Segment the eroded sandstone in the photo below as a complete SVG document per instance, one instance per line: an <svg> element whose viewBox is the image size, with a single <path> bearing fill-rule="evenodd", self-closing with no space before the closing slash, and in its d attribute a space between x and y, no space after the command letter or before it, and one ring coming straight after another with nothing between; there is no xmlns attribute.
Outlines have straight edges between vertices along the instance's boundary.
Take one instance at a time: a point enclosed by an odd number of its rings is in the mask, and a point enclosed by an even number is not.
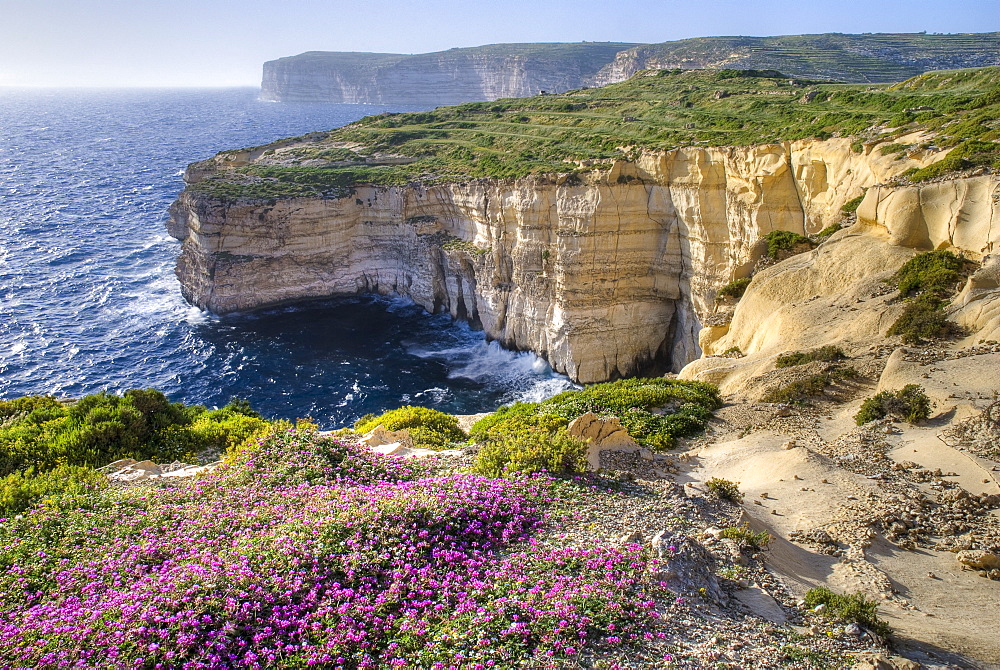
<svg viewBox="0 0 1000 670"><path fill-rule="evenodd" d="M572 180L561 174L513 180L484 179L438 185L356 186L349 197L223 201L188 189L173 206L169 231L185 243L176 269L186 297L197 306L222 314L307 299L359 293L393 294L409 298L427 309L467 320L507 348L538 352L558 371L586 384L631 375L676 371L699 356L698 332L715 309L715 291L734 277L746 276L761 254L759 240L774 229L813 234L841 217L840 207L872 185L940 158L934 153L914 154L900 161L868 147L860 154L852 150L848 138L745 147L694 148L642 153L633 161L619 161ZM186 177L192 184L227 166L219 161L194 165ZM987 192L988 186L971 185L969 193ZM248 155L244 162L264 159Z"/></svg>

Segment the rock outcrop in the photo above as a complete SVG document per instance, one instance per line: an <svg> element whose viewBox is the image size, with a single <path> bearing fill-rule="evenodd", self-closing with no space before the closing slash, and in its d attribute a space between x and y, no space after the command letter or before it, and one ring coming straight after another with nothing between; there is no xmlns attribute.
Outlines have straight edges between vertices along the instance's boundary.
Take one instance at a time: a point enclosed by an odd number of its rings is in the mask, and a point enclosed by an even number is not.
<svg viewBox="0 0 1000 670"><path fill-rule="evenodd" d="M556 93L593 84L595 74L621 51L637 45L625 43L589 43L572 44L500 44L415 55L343 52L311 52L267 62L263 66L261 100L286 102L320 102L358 104L394 104L423 107L536 95L541 91Z"/></svg>
<svg viewBox="0 0 1000 670"><path fill-rule="evenodd" d="M847 138L746 147L694 148L642 153L633 161L617 161L578 178L556 175L510 180L484 179L439 185L357 186L348 197L234 201L215 199L188 188L173 207L169 231L185 243L176 269L186 297L196 305L221 314L300 300L355 293L393 294L408 297L427 309L467 320L507 348L534 351L576 381L591 382L677 370L700 355L698 332L715 309L715 291L734 277L746 276L761 254L759 238L776 229L813 234L840 218L842 204L902 171L938 160L941 153L914 152L899 161L870 147L856 154ZM193 165L185 178L193 184L222 168L218 161ZM278 160L288 145L263 158L249 155L241 160ZM969 202L989 189L971 186ZM920 221L931 221L930 204ZM854 276L848 266L840 274Z"/></svg>
<svg viewBox="0 0 1000 670"><path fill-rule="evenodd" d="M848 348L864 349L882 340L905 307L886 282L905 262L918 253L935 249L948 249L982 263L949 308L949 316L971 332L967 344L993 339L1000 333L1000 264L995 253L1000 244L1000 178L993 174L921 185L870 188L857 211L858 224L834 234L827 242L815 250L792 257L757 273L727 324L701 330L699 341L705 357L689 364L680 376L719 384L725 394L744 390L744 384L771 369L778 354L835 344ZM718 355L737 348L743 356L734 359ZM996 381L989 375L980 375L988 387Z"/></svg>

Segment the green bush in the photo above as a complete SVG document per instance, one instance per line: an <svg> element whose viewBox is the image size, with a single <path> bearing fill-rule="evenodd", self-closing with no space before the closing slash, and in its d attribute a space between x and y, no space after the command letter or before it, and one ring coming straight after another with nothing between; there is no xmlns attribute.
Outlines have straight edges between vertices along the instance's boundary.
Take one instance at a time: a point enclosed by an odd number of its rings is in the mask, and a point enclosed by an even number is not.
<svg viewBox="0 0 1000 670"><path fill-rule="evenodd" d="M863 201L865 196L865 193L846 202L841 208L841 212L844 214L850 214L855 213L858 208ZM826 230L834 226L829 226ZM838 226L839 230L839 224L833 224ZM819 235L823 235L822 231ZM831 234L836 231L832 231Z"/></svg>
<svg viewBox="0 0 1000 670"><path fill-rule="evenodd" d="M433 409L413 406L404 406L387 412L379 416L363 417L354 426L355 432L366 433L380 425L388 431L408 430L415 447L435 449L443 449L454 443L466 440L468 436L459 428L457 419L453 416Z"/></svg>
<svg viewBox="0 0 1000 670"><path fill-rule="evenodd" d="M739 482L733 482L729 480L714 477L706 481L706 486L710 492L720 499L724 499L732 502L738 504L742 503L744 496L739 490L738 486Z"/></svg>
<svg viewBox="0 0 1000 670"><path fill-rule="evenodd" d="M944 308L949 302L930 293L925 293L909 301L906 305L902 314L893 324L887 332L888 336L900 335L902 343L909 345L918 345L929 339L948 339L961 335L964 331L957 323L947 320Z"/></svg>
<svg viewBox="0 0 1000 670"><path fill-rule="evenodd" d="M839 231L844 228L839 223L835 223L828 226L819 232L816 236L818 240L822 241L831 236L835 233ZM856 204L855 207L856 210Z"/></svg>
<svg viewBox="0 0 1000 670"><path fill-rule="evenodd" d="M996 168L1000 167L1000 146L995 142L978 139L968 139L960 143L941 160L916 171L910 175L911 181L918 182L927 180L942 176L952 172L979 166L986 166Z"/></svg>
<svg viewBox="0 0 1000 670"><path fill-rule="evenodd" d="M721 406L721 400L715 387L705 383L657 378L635 378L593 385L581 390L568 391L540 403L516 403L480 420L469 431L478 441L488 437L496 424L516 415L530 416L545 415L560 417L568 422L588 412L592 412L600 416L617 416L622 425L637 442L652 449L659 450L672 448L675 438L692 435L703 429L712 415L712 411Z"/></svg>
<svg viewBox="0 0 1000 670"><path fill-rule="evenodd" d="M783 252L790 252L794 251L796 247L803 246L810 248L817 246L810 239L794 232L781 230L777 230L771 232L764 236L767 249L766 253L769 258L777 260Z"/></svg>
<svg viewBox="0 0 1000 670"><path fill-rule="evenodd" d="M843 350L836 346L828 345L811 351L805 352L797 352L780 355L777 359L775 364L776 368L785 368L804 364L815 361L832 362L846 359L847 358Z"/></svg>
<svg viewBox="0 0 1000 670"><path fill-rule="evenodd" d="M929 418L931 411L931 401L920 386L915 384L908 384L898 391L883 391L864 401L859 411L854 417L857 425L862 425L869 422L887 417L904 420L912 424Z"/></svg>
<svg viewBox="0 0 1000 670"><path fill-rule="evenodd" d="M755 532L751 530L749 523L745 523L741 526L728 527L722 530L720 534L721 539L722 538L735 540L741 548L763 549L774 539L767 531Z"/></svg>
<svg viewBox="0 0 1000 670"><path fill-rule="evenodd" d="M868 600L864 594L859 593L843 595L836 594L825 587L809 589L804 598L806 605L810 608L814 608L820 605L825 605L829 614L843 622L854 623L863 626L884 639L893 633L891 627L877 616L877 603L873 600Z"/></svg>
<svg viewBox="0 0 1000 670"><path fill-rule="evenodd" d="M828 387L838 382L858 377L858 371L852 367L843 367L816 374L803 379L796 380L785 385L772 390L762 398L762 402L779 403L802 403L813 397L823 395Z"/></svg>
<svg viewBox="0 0 1000 670"><path fill-rule="evenodd" d="M733 280L718 290L716 297L717 302L729 298L739 300L744 294L747 288L751 282L751 278L747 277Z"/></svg>
<svg viewBox="0 0 1000 670"><path fill-rule="evenodd" d="M879 148L882 157L894 153L898 153L907 149L912 145L905 144L894 143L890 143Z"/></svg>
<svg viewBox="0 0 1000 670"><path fill-rule="evenodd" d="M906 296L918 292L930 292L941 295L945 295L953 293L962 277L965 266L965 261L951 252L944 250L936 250L917 255L906 262L892 277L901 295Z"/></svg>
<svg viewBox="0 0 1000 670"><path fill-rule="evenodd" d="M762 402L775 403L799 403L809 398L822 395L825 391L826 387L832 384L833 380L829 373L821 373L802 379L796 380L770 391L762 398Z"/></svg>
<svg viewBox="0 0 1000 670"><path fill-rule="evenodd" d="M269 425L244 403L237 401L220 410L208 412L203 406L187 406L171 402L160 392L153 389L132 389L119 396L102 392L82 398L74 403L64 403L45 395L3 401L0 412L5 418L0 426L0 477L30 469L37 475L63 465L98 467L122 458L149 459L159 462L192 459L205 450L222 450L241 440L267 430Z"/></svg>
<svg viewBox="0 0 1000 670"><path fill-rule="evenodd" d="M915 298L910 298L902 314L886 333L890 336L900 335L904 344L920 344L926 339L945 339L961 335L963 331L959 325L947 320L944 310L950 296L958 286L966 271L967 261L948 251L938 250L917 255L905 263L892 278L903 297L918 293Z"/></svg>
<svg viewBox="0 0 1000 670"><path fill-rule="evenodd" d="M0 479L0 518L8 518L21 513L48 497L55 495L74 496L100 489L107 485L106 476L88 467L62 464L51 470L39 472L30 467L23 472L14 472Z"/></svg>
<svg viewBox="0 0 1000 670"><path fill-rule="evenodd" d="M476 473L490 477L501 477L516 473L532 473L544 471L557 476L571 476L586 470L586 443L568 435L564 429L549 430L538 428L497 435L486 442L479 451L473 469Z"/></svg>

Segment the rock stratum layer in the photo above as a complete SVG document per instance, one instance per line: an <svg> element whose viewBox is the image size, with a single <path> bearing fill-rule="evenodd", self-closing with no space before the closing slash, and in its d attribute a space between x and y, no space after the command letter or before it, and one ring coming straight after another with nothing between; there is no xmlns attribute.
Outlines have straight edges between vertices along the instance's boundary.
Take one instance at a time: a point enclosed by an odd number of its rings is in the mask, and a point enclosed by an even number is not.
<svg viewBox="0 0 1000 670"><path fill-rule="evenodd" d="M966 328L965 346L1000 338L1000 265L996 252L1000 246L1000 178L993 174L898 188L872 187L857 211L857 224L839 232L815 250L798 255L757 272L728 323L702 330L699 341L705 356L685 367L680 376L718 384L723 392L758 396L763 388L747 384L774 369L776 357L786 352L835 345L854 351L885 340L886 333L907 306L889 286L892 274L917 253L944 248L982 263L947 310L950 318ZM739 350L740 358L722 357L722 353Z"/></svg>
<svg viewBox="0 0 1000 670"><path fill-rule="evenodd" d="M576 44L504 44L413 55L341 52L311 52L267 62L263 66L261 98L266 101L309 102L317 101L352 104L399 104L423 107L536 95L541 91L561 92L593 84L596 74L621 51L637 45L624 43L580 43Z"/></svg>
<svg viewBox="0 0 1000 670"><path fill-rule="evenodd" d="M894 82L932 70L1000 65L1000 33L984 33L937 35L915 34L866 34L858 35L831 33L826 34L765 37L707 37L638 46L620 53L596 76L598 86L623 81L641 70L654 69L731 69L735 68L776 69L793 76L856 82Z"/></svg>
<svg viewBox="0 0 1000 670"><path fill-rule="evenodd" d="M409 298L429 310L465 319L508 348L534 351L573 379L585 383L678 369L699 356L698 333L716 309L716 290L735 277L746 276L761 254L760 238L775 229L813 234L840 218L842 204L901 172L939 160L941 152L912 152L903 158L882 155L875 144L856 154L847 138L736 148L688 148L643 154L573 178L561 175L479 180L429 186L356 186L349 197L228 201L187 189L172 208L171 234L185 242L176 270L186 297L200 307L223 314L313 298L360 293L394 294ZM993 185L971 187L938 184L869 191L860 213L886 222L896 244L955 246L981 255L997 236L996 204L981 204ZM208 177L226 157L191 166L186 177L190 184ZM983 210L995 218L972 237L963 237L970 219L981 220ZM956 205L952 188L962 190L979 209Z"/></svg>
<svg viewBox="0 0 1000 670"><path fill-rule="evenodd" d="M793 76L855 82L894 82L931 70L1000 65L1000 33L975 33L948 35L902 34L830 34L763 37L705 37L645 45L618 43L576 43L500 44L413 55L373 53L313 51L264 63L260 98L266 101L409 105L423 107L535 95L544 90L554 94L586 86L600 86L625 80L643 69L716 69L739 68L776 69Z"/></svg>

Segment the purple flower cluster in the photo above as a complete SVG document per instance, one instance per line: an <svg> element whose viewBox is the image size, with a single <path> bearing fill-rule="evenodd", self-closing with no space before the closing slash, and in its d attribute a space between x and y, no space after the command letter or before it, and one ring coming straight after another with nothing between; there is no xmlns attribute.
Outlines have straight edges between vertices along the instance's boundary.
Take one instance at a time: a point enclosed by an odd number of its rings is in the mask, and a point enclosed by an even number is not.
<svg viewBox="0 0 1000 670"><path fill-rule="evenodd" d="M0 666L16 668L381 668L388 667L481 668L544 664L544 659L576 654L587 644L635 638L654 615L649 566L638 548L545 548L532 539L543 523L545 496L540 482L492 480L469 475L416 479L418 467L306 433L293 432L266 440L240 463L187 486L162 490L121 489L38 508L25 517L0 523Z"/></svg>

